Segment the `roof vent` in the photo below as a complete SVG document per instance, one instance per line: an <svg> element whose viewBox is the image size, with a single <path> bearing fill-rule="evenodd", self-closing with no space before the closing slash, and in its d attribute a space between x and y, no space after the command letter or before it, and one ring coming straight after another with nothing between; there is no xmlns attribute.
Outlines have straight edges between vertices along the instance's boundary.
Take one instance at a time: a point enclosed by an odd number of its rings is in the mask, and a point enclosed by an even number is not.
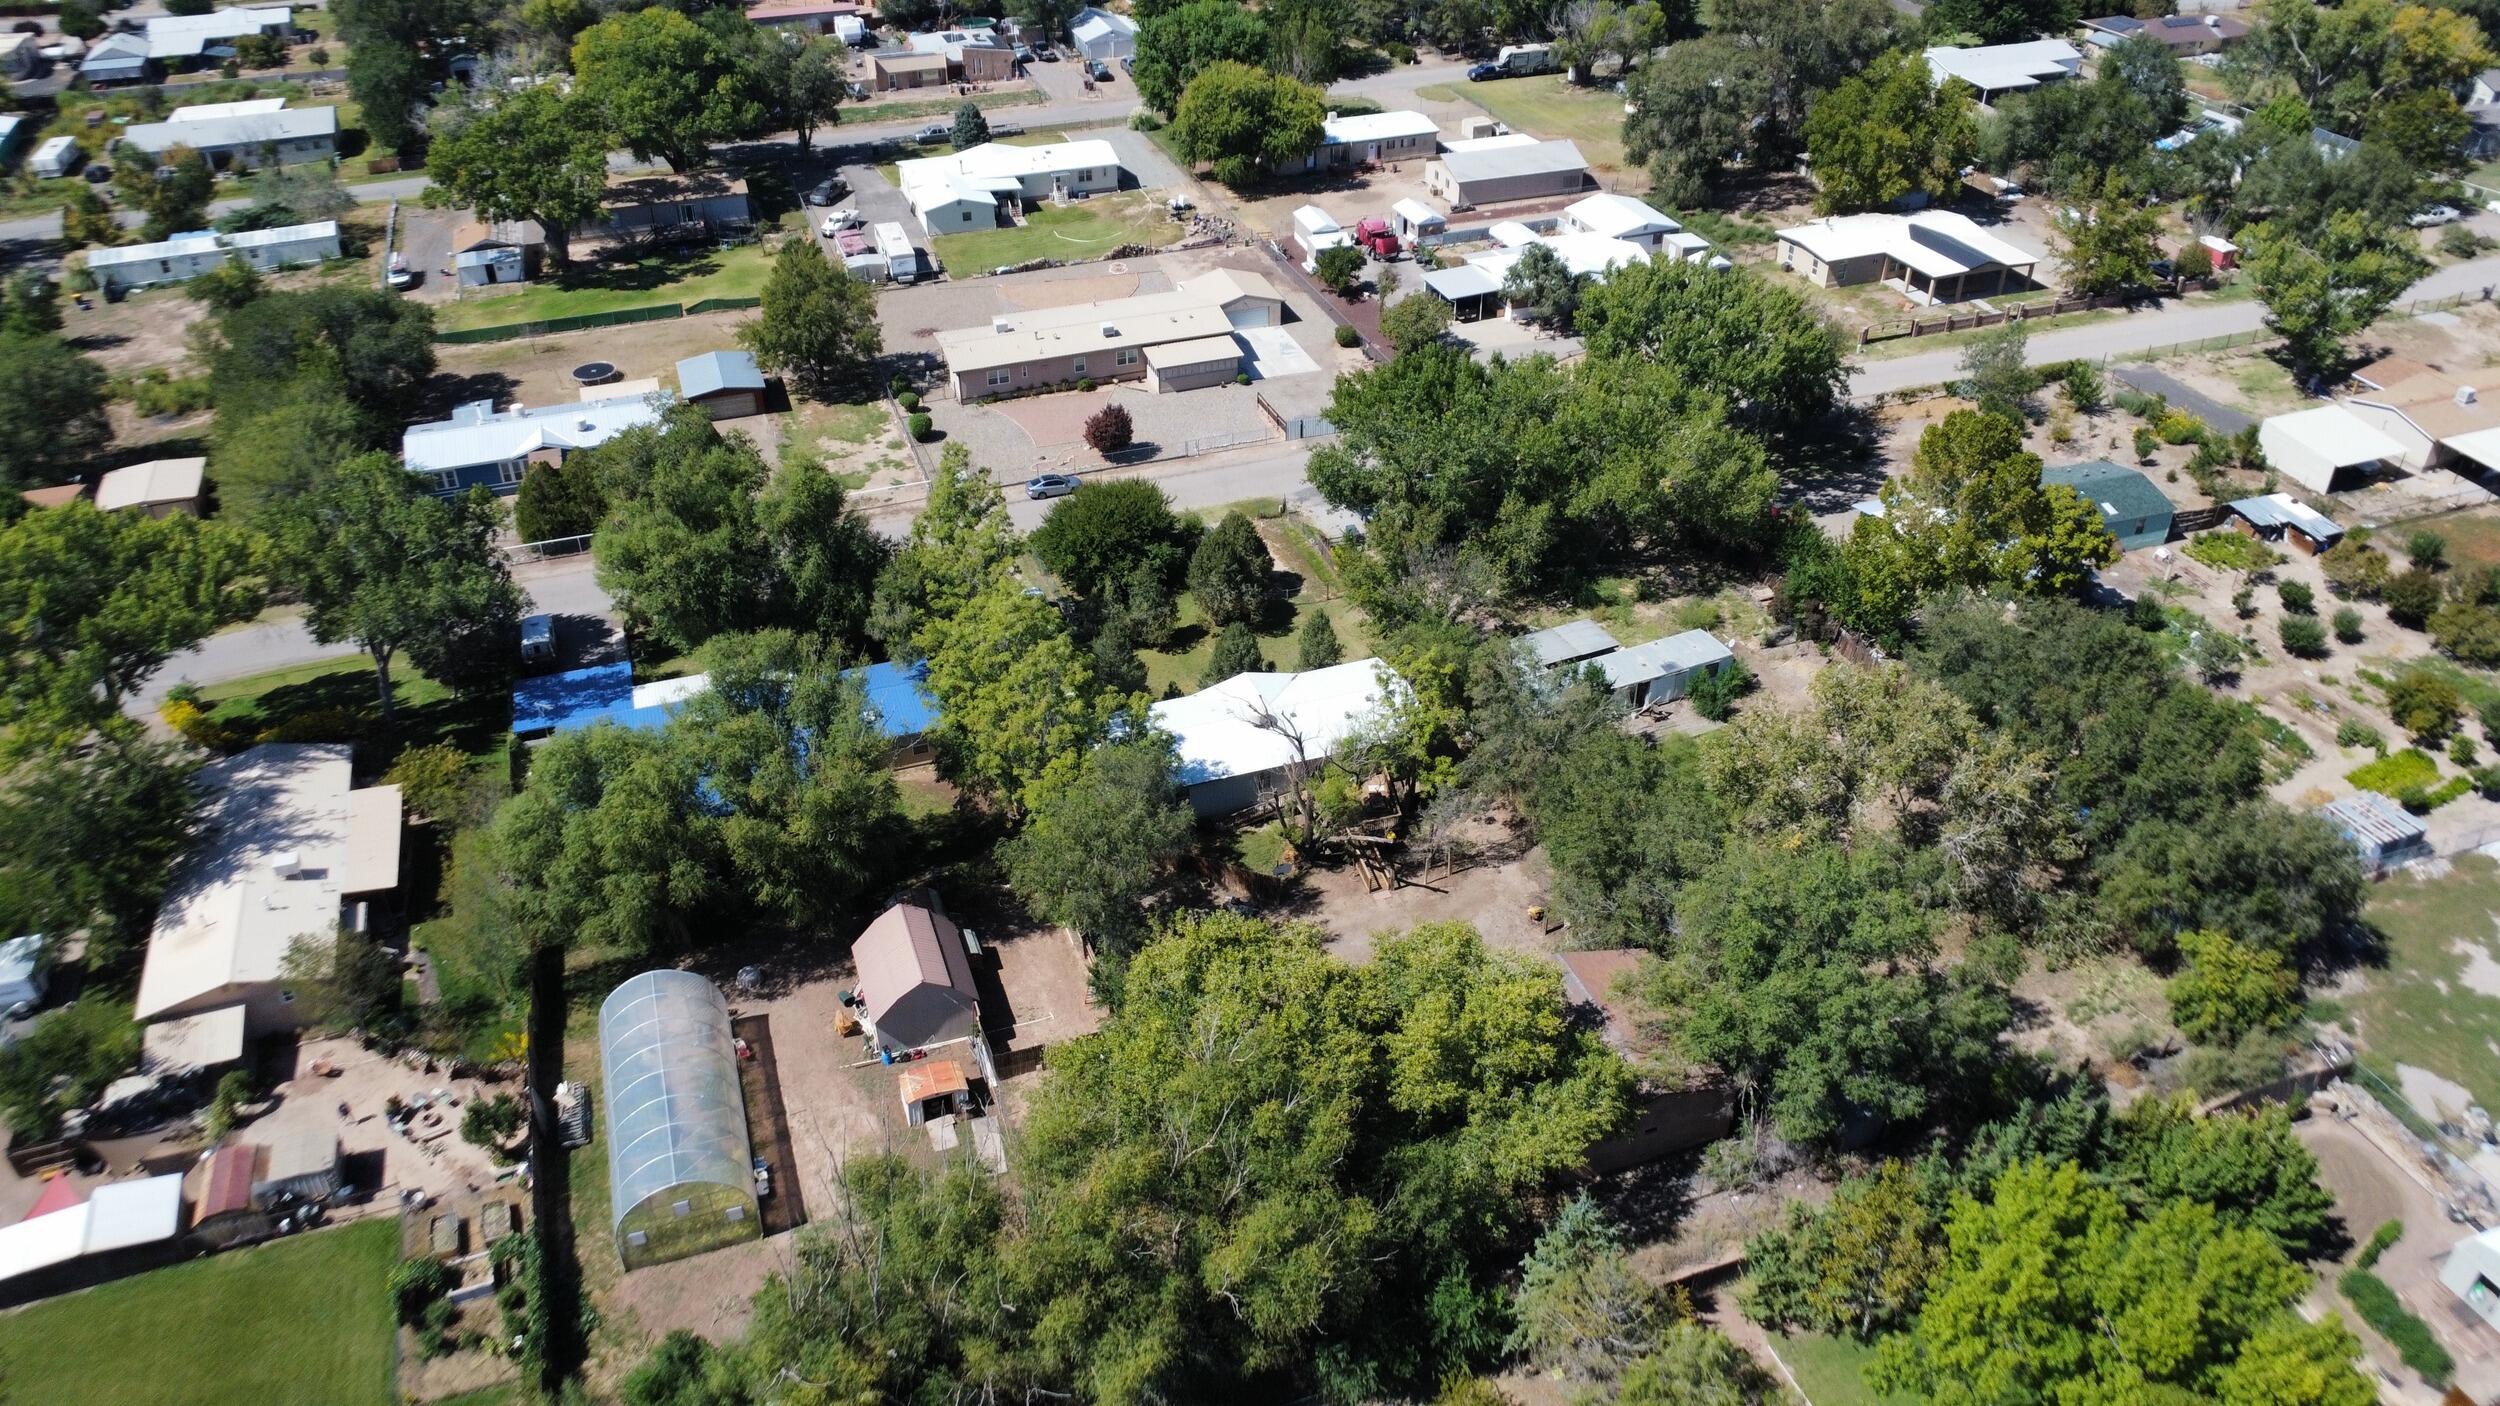
<svg viewBox="0 0 2500 1406"><path fill-rule="evenodd" d="M303 868L300 851L291 849L273 854L269 862L271 870L278 878L291 879L298 877L302 872Z"/></svg>
<svg viewBox="0 0 2500 1406"><path fill-rule="evenodd" d="M2472 386L2460 386L2456 389L2454 398L2457 405L2464 406L2477 404L2477 391Z"/></svg>
<svg viewBox="0 0 2500 1406"><path fill-rule="evenodd" d="M2204 17L2204 24L2210 28L2219 30L2222 18L2218 15L2209 14Z"/></svg>
<svg viewBox="0 0 2500 1406"><path fill-rule="evenodd" d="M1107 321L1101 324L1101 335L1106 338L1114 338L1119 334L1115 324Z"/></svg>
<svg viewBox="0 0 2500 1406"><path fill-rule="evenodd" d="M577 429L583 432L593 432L597 428L595 422L586 416L577 420Z"/></svg>
<svg viewBox="0 0 2500 1406"><path fill-rule="evenodd" d="M1012 322L1007 315L994 315L992 319L992 329L994 334L1002 334L1013 330Z"/></svg>

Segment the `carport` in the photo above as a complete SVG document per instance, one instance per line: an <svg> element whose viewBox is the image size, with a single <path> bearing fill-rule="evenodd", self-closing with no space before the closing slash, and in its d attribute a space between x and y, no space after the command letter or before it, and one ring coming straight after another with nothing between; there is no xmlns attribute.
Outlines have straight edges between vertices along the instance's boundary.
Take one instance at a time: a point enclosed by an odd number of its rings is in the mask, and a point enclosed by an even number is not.
<svg viewBox="0 0 2500 1406"><path fill-rule="evenodd" d="M1422 279L1425 289L1450 304L1456 321L1471 322L1498 314L1503 308L1502 283L1489 270L1473 264L1462 264L1454 267L1427 271Z"/></svg>

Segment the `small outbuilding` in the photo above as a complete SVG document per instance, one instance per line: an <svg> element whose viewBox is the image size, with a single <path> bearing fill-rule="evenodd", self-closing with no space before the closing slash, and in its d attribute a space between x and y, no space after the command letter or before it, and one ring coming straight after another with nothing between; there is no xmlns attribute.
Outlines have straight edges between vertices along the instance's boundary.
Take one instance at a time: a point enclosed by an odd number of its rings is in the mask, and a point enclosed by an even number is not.
<svg viewBox="0 0 2500 1406"><path fill-rule="evenodd" d="M2439 1271L2440 1283L2460 1299L2468 1313L2500 1332L2500 1226L2459 1241L2449 1252Z"/></svg>
<svg viewBox="0 0 2500 1406"><path fill-rule="evenodd" d="M764 414L767 384L753 354L743 350L705 352L679 361L676 367L681 398L703 408L711 420L720 420Z"/></svg>
<svg viewBox="0 0 2500 1406"><path fill-rule="evenodd" d="M309 1126L270 1137L257 1145L256 1165L251 1190L253 1203L264 1208L283 1195L317 1202L335 1193L340 1185L340 1141L333 1127Z"/></svg>
<svg viewBox="0 0 2500 1406"><path fill-rule="evenodd" d="M1734 657L1731 649L1704 630L1692 630L1603 655L1593 661L1604 674L1615 696L1634 709L1682 698L1696 679L1725 667Z"/></svg>
<svg viewBox="0 0 2500 1406"><path fill-rule="evenodd" d="M1573 142L1559 139L1469 149L1454 147L1426 165L1423 179L1426 190L1456 209L1577 193L1591 182L1587 162Z"/></svg>
<svg viewBox="0 0 2500 1406"><path fill-rule="evenodd" d="M2385 795L2364 791L2321 808L2319 814L2342 832L2360 856L2365 868L2374 875L2432 855L2425 822Z"/></svg>
<svg viewBox="0 0 2500 1406"><path fill-rule="evenodd" d="M1241 347L1230 333L1182 342L1150 346L1144 350L1147 389L1159 393L1203 388L1232 382L1240 373Z"/></svg>
<svg viewBox="0 0 2500 1406"><path fill-rule="evenodd" d="M2042 484L2070 486L2096 507L2104 524L2123 551L2159 545L2170 537L2173 521L2173 504L2144 474L2105 459L2049 468L2042 473Z"/></svg>
<svg viewBox="0 0 2500 1406"><path fill-rule="evenodd" d="M966 936L930 894L918 893L898 900L871 922L854 943L852 954L858 973L857 1006L871 1051L890 1063L915 1057L916 1051L980 1041L979 1003Z"/></svg>
<svg viewBox="0 0 2500 1406"><path fill-rule="evenodd" d="M1602 626L1584 617L1520 636L1518 644L1536 668L1549 669L1582 663L1621 649L1620 643Z"/></svg>
<svg viewBox="0 0 2500 1406"><path fill-rule="evenodd" d="M2267 418L2259 426L2260 445L2267 462L2286 478L2315 494L2328 494L2373 475L2401 459L2404 450L2393 438L2366 422L2342 405L2331 404Z"/></svg>
<svg viewBox="0 0 2500 1406"><path fill-rule="evenodd" d="M44 179L58 179L72 174L74 169L83 168L82 154L75 138L64 135L50 138L39 145L29 159L28 168L31 174Z"/></svg>
<svg viewBox="0 0 2500 1406"><path fill-rule="evenodd" d="M198 515L204 479L205 459L200 456L150 461L117 469L105 474L96 488L96 506L101 512L132 508L154 519L178 514Z"/></svg>
<svg viewBox="0 0 2500 1406"><path fill-rule="evenodd" d="M1408 197L1399 200L1392 205L1391 217L1394 232L1412 248L1445 235L1447 228L1446 218L1421 201Z"/></svg>
<svg viewBox="0 0 2500 1406"><path fill-rule="evenodd" d="M2262 540L2286 542L2307 555L2317 555L2343 539L2344 530L2330 519L2288 494L2278 493L2230 502L2233 529Z"/></svg>
<svg viewBox="0 0 2500 1406"><path fill-rule="evenodd" d="M1071 22L1071 38L1078 53L1086 60L1107 63L1134 56L1138 25L1126 16L1088 5L1076 13Z"/></svg>
<svg viewBox="0 0 2500 1406"><path fill-rule="evenodd" d="M657 969L628 979L603 1002L599 1020L605 1092L612 1220L620 1259L628 1272L759 1237L761 1227L744 1100L727 1003L712 983L690 972Z"/></svg>

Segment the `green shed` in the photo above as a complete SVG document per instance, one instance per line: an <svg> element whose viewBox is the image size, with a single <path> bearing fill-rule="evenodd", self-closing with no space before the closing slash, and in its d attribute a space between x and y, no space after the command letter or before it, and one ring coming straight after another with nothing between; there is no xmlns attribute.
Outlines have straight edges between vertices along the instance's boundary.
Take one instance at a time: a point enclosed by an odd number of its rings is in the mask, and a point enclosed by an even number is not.
<svg viewBox="0 0 2500 1406"><path fill-rule="evenodd" d="M2043 471L2042 483L2068 485L2097 507L2104 523L2123 551L2158 546L2171 536L2174 509L2167 496L2142 473L2106 460L2095 461L2049 468Z"/></svg>

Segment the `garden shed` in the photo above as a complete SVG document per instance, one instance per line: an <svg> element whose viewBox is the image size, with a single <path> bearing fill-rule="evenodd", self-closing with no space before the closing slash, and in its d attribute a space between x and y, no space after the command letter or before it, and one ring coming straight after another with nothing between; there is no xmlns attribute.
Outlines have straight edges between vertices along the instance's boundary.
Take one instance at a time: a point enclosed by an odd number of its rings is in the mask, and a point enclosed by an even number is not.
<svg viewBox="0 0 2500 1406"><path fill-rule="evenodd" d="M761 1225L753 1180L750 1143L728 1007L718 989L700 975L659 969L636 976L619 986L602 1005L599 1023L606 1100L612 1221L620 1257L627 1271L677 1259L759 1236Z"/></svg>
<svg viewBox="0 0 2500 1406"><path fill-rule="evenodd" d="M2143 473L2105 460L2047 468L2042 475L2042 484L2070 486L2098 510L2100 517L2122 551L2161 545L2170 536L2173 522L2173 504Z"/></svg>

